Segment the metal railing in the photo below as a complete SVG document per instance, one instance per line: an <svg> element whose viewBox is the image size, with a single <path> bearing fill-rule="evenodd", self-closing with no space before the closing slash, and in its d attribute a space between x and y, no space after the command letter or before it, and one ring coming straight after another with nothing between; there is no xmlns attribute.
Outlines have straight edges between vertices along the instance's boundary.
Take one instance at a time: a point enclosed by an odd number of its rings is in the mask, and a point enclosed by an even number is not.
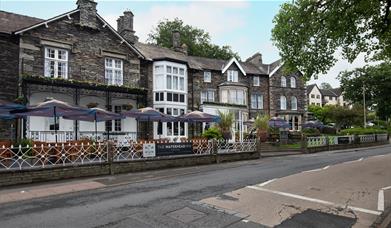
<svg viewBox="0 0 391 228"><path fill-rule="evenodd" d="M312 147L316 147L329 146L346 144L363 143L383 142L388 140L388 134L373 134L369 135L360 135L354 136L356 135L336 136L325 136L311 137L307 137L307 146L308 148ZM354 139L357 138L357 140Z"/></svg>
<svg viewBox="0 0 391 228"><path fill-rule="evenodd" d="M107 162L108 160L108 152L107 143L66 144L62 143L63 144L45 144L22 147L23 146L15 147L6 147L4 146L0 148L0 169L12 170L14 169L18 170L36 168L43 168L47 167L60 166L96 163Z"/></svg>
<svg viewBox="0 0 391 228"><path fill-rule="evenodd" d="M216 142L217 144L217 153L229 153L248 152L252 152L257 150L257 141L253 139L252 140L248 140L235 142L232 142L224 140L220 140Z"/></svg>
<svg viewBox="0 0 391 228"><path fill-rule="evenodd" d="M56 142L56 136L55 131L28 131L26 137L34 141L47 142ZM137 132L109 132L109 140L115 141L119 143L125 143L131 140L137 140ZM107 132L103 131L99 131L95 133L95 131L79 131L77 139L89 139L93 140L97 139L97 141L102 141L107 140L107 136ZM71 141L76 140L75 133L74 131L57 131L57 143L63 143Z"/></svg>

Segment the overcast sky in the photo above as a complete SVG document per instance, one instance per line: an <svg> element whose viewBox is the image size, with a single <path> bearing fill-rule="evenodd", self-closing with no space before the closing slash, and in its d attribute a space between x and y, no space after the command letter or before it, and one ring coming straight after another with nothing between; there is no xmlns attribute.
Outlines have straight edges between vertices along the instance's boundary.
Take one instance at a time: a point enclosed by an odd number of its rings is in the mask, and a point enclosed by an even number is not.
<svg viewBox="0 0 391 228"><path fill-rule="evenodd" d="M112 26L116 28L116 19L121 15L124 10L130 10L135 14L134 23L135 30L141 41L146 41L148 34L159 21L166 18L171 19L177 17L181 19L186 23L203 29L209 32L212 38L212 42L221 45L229 45L240 54L241 58L245 59L257 52L261 52L265 63L273 62L279 58L278 50L273 45L271 41L271 30L273 27L273 17L278 11L280 5L285 1L214 1L191 1L125 1L98 0L98 13L106 19ZM46 19L76 8L76 0L27 1L9 0L0 0L0 9L12 12L36 17ZM321 76L318 80L311 80L309 83L317 82L319 84L322 82L327 82L336 87L339 83L336 77L340 71L353 69L365 65L364 58L360 57L351 65L347 61L341 60L325 75Z"/></svg>

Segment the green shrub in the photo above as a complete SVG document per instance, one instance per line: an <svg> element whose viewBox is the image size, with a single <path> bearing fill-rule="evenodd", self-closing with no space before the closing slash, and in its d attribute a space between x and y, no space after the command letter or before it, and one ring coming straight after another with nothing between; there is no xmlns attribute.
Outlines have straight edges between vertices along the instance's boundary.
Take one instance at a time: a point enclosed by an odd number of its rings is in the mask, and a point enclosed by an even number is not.
<svg viewBox="0 0 391 228"><path fill-rule="evenodd" d="M387 133L387 130L376 128L349 128L351 129L347 129L341 130L340 134L343 135L361 135L374 134L378 134Z"/></svg>
<svg viewBox="0 0 391 228"><path fill-rule="evenodd" d="M303 134L307 136L320 136L320 131L318 129L314 128L304 128L302 131Z"/></svg>
<svg viewBox="0 0 391 228"><path fill-rule="evenodd" d="M33 143L31 139L22 139L18 140L13 144L14 148L13 150L16 154L20 155L24 155L22 156L27 157L32 156L32 149ZM19 150L19 146L23 147L21 148L23 149Z"/></svg>
<svg viewBox="0 0 391 228"><path fill-rule="evenodd" d="M223 138L221 131L218 128L214 127L210 127L209 129L203 132L202 137L204 137L208 139L218 139L218 140Z"/></svg>

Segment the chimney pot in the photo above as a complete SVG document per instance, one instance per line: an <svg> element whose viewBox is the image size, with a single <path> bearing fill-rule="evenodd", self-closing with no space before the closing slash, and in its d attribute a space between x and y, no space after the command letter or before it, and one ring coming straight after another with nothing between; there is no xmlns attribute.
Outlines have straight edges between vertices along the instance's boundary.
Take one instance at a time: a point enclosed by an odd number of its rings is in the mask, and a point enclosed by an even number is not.
<svg viewBox="0 0 391 228"><path fill-rule="evenodd" d="M135 34L133 27L134 14L130 11L125 11L123 16L120 16L117 20L117 30L128 42L133 43L137 42L138 41L138 37Z"/></svg>

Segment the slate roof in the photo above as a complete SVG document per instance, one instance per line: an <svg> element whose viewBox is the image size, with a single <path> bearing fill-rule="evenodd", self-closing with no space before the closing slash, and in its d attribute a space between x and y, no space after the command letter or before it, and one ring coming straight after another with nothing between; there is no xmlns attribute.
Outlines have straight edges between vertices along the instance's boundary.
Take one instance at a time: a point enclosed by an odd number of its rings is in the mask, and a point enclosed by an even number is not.
<svg viewBox="0 0 391 228"><path fill-rule="evenodd" d="M168 48L164 48L160 47L150 44L145 44L140 42L136 42L135 46L147 59L151 60L170 59L174 60L178 60L182 62L187 62L187 57L188 56L183 53L179 52L177 52Z"/></svg>
<svg viewBox="0 0 391 228"><path fill-rule="evenodd" d="M315 84L311 84L307 86L307 95L312 91L315 86L318 86Z"/></svg>
<svg viewBox="0 0 391 228"><path fill-rule="evenodd" d="M321 93L323 96L337 97L340 96L336 94L333 90L334 89L320 89Z"/></svg>
<svg viewBox="0 0 391 228"><path fill-rule="evenodd" d="M17 14L4 11L0 11L0 32L11 34L13 32L33 25L41 22L44 21L43 19Z"/></svg>

